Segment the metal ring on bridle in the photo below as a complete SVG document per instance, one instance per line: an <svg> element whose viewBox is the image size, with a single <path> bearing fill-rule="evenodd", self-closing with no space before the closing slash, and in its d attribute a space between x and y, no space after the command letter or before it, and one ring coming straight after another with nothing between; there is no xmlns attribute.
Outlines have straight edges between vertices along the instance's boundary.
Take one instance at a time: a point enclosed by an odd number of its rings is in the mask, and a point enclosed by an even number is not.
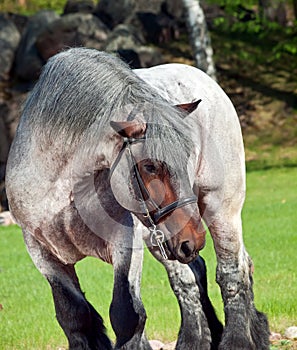
<svg viewBox="0 0 297 350"><path fill-rule="evenodd" d="M149 228L149 229L151 232L150 239L152 247L153 246L158 246L161 254L164 260L167 260L168 258L164 247L163 244L165 240L165 236L163 232L160 230L156 229L156 225L154 225Z"/></svg>
<svg viewBox="0 0 297 350"><path fill-rule="evenodd" d="M149 228L149 229L151 232L150 239L152 246L159 246L158 241L162 243L165 241L165 237L164 233L160 230L156 229L156 226L152 227Z"/></svg>

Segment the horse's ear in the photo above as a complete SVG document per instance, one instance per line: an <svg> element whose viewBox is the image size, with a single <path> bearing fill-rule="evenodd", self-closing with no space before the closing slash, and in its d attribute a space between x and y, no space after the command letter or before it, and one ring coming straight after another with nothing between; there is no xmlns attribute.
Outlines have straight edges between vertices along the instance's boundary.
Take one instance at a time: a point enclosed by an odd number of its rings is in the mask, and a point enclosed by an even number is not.
<svg viewBox="0 0 297 350"><path fill-rule="evenodd" d="M181 110L185 112L187 113L185 114L189 114L192 113L195 109L196 111L196 109L202 100L200 98L199 100L192 102L183 104L179 104L174 107L176 107Z"/></svg>
<svg viewBox="0 0 297 350"><path fill-rule="evenodd" d="M131 121L120 121L122 122L114 121L110 121L111 126L117 133L123 137L130 138L140 138L144 136L146 131L147 126L146 123L135 120Z"/></svg>

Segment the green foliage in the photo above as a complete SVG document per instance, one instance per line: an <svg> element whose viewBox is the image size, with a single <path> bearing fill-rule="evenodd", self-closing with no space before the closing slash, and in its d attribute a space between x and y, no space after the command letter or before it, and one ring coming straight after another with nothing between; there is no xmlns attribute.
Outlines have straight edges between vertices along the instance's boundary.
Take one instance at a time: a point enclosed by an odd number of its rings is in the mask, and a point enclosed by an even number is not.
<svg viewBox="0 0 297 350"><path fill-rule="evenodd" d="M287 350L291 350L296 348L294 347L293 346L293 345L291 341L287 340L282 340L280 341L275 344L270 346L270 350L280 350L278 349Z"/></svg>
<svg viewBox="0 0 297 350"><path fill-rule="evenodd" d="M289 27L283 30L285 31L286 37L282 40L273 48L273 52L276 58L278 59L283 58L284 54L288 54L292 56L297 56L297 21L293 27Z"/></svg>
<svg viewBox="0 0 297 350"><path fill-rule="evenodd" d="M11 12L18 13L26 15L30 15L35 13L41 10L53 10L59 13L62 13L67 0L29 0L21 2L18 0L3 0L0 4L0 12Z"/></svg>
<svg viewBox="0 0 297 350"><path fill-rule="evenodd" d="M274 42L271 48L273 53L272 58L276 60L286 57L286 55L293 57L297 57L297 22L288 27L284 27L275 22L266 20L260 17L259 12L254 10L258 4L258 1L248 1L244 2L244 9L242 5L243 2L238 0L234 1L216 1L208 0L208 3L215 3L223 7L226 15L222 17L215 18L213 22L215 30L223 32L227 35L234 35L238 37L243 36L257 37L257 39L268 40L266 39L274 37ZM248 11L253 9L253 14L251 14L251 18L246 19L246 11Z"/></svg>
<svg viewBox="0 0 297 350"><path fill-rule="evenodd" d="M271 330L283 332L286 327L296 324L297 306L297 278L295 262L297 239L297 199L296 195L297 181L297 168L284 168L247 173L247 198L243 214L244 238L247 249L253 260L255 266L254 281L255 302L257 307L268 315ZM0 335L0 348L4 350L30 350L66 348L66 339L55 318L53 304L50 289L47 283L33 265L27 253L18 226L0 228ZM142 296L148 317L147 332L149 339L155 338L166 341L173 341L177 336L180 320L177 302L169 286L164 269L146 250L142 286ZM105 320L109 335L114 338L108 318L108 310L111 299L113 278L112 267L94 258L87 258L76 265L81 284L86 296L101 314ZM216 262L212 243L208 234L207 244L201 254L207 261L210 296L217 310L219 317L223 320L223 308L218 286L215 281L215 270ZM289 349L288 342L281 341L275 345L270 349Z"/></svg>
<svg viewBox="0 0 297 350"><path fill-rule="evenodd" d="M244 6L248 8L258 4L258 0L244 0L246 1L238 0L206 0L206 3L211 4L215 4L219 6L224 7L228 9L228 11L232 12L232 9L237 9L238 7L239 6L244 4Z"/></svg>

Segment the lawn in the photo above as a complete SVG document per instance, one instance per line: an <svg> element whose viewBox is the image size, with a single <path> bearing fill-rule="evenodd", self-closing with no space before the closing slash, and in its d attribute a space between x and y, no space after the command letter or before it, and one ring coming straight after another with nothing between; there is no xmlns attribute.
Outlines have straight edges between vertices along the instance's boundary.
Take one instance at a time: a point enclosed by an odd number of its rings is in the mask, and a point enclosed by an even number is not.
<svg viewBox="0 0 297 350"><path fill-rule="evenodd" d="M297 168L282 168L247 173L247 198L243 214L244 237L247 248L254 261L255 298L257 307L267 313L270 323L271 330L283 332L286 327L297 324L297 284L296 261L297 235ZM47 283L35 268L26 252L20 230L17 226L0 228L0 350L33 350L66 348L67 342L55 319L53 303ZM142 290L143 299L148 315L147 332L150 339L155 338L165 341L173 341L176 337L179 325L179 315L177 303L169 287L164 269L146 251L145 257ZM87 297L104 317L109 335L113 335L108 319L108 311L112 290L112 268L96 259L89 258L77 264L77 268L81 283ZM223 320L222 305L218 288L215 282L215 259L211 241L208 236L207 245L201 254L207 260L210 296L216 307L219 317ZM292 349L288 343L281 349Z"/></svg>

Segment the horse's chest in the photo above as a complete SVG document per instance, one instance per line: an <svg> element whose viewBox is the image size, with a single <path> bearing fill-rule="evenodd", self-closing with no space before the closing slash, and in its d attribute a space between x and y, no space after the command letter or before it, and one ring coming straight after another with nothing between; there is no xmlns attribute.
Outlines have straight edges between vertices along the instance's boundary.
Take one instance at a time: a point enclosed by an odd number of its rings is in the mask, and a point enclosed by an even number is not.
<svg viewBox="0 0 297 350"><path fill-rule="evenodd" d="M78 211L72 203L57 213L49 220L42 221L38 226L30 230L38 241L48 250L61 261L65 264L73 264L87 256L91 256L99 258L107 262L111 263L111 256L108 243L89 229L82 219Z"/></svg>

